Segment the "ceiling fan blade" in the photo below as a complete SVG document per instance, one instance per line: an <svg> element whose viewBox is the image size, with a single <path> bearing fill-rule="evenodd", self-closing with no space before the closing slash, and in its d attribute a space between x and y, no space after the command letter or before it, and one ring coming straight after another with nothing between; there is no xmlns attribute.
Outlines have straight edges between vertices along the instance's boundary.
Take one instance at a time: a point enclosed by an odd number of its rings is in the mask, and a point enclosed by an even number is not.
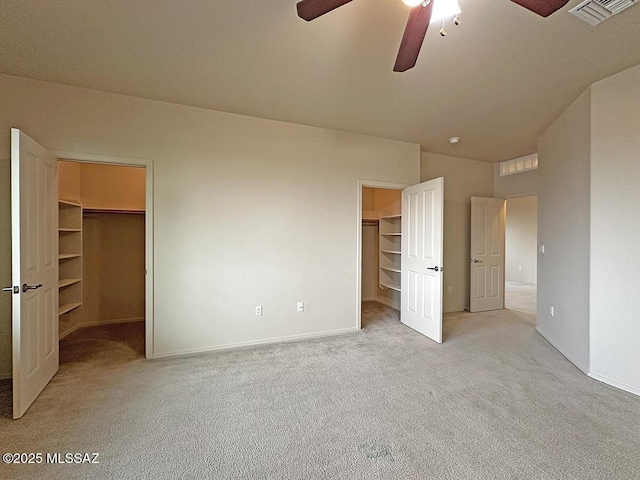
<svg viewBox="0 0 640 480"><path fill-rule="evenodd" d="M353 0L302 0L296 4L298 15L299 17L305 20L310 21Z"/></svg>
<svg viewBox="0 0 640 480"><path fill-rule="evenodd" d="M555 12L567 4L569 0L511 0L515 3L535 13L544 17L547 17Z"/></svg>
<svg viewBox="0 0 640 480"><path fill-rule="evenodd" d="M393 71L398 72L403 72L415 66L421 47L429 25L435 0L433 0L425 7L421 6L413 7L411 10L399 49Z"/></svg>

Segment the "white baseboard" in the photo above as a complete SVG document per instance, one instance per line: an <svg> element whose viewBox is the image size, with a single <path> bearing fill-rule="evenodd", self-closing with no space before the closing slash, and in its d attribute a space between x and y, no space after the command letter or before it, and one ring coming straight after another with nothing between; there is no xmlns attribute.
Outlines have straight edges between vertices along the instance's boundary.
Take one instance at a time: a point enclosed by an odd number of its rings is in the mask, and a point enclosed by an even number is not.
<svg viewBox="0 0 640 480"><path fill-rule="evenodd" d="M153 356L154 359L171 357L209 352L213 351L230 349L249 346L263 345L275 343L297 341L345 334L360 331L355 327L340 329L329 331L305 334L299 334L287 336L267 338L267 339L243 342L238 342L212 346L179 350L170 352L156 353Z"/></svg>
<svg viewBox="0 0 640 480"><path fill-rule="evenodd" d="M640 397L640 389L628 385L591 372L589 372L588 376L594 379L604 383L620 389L636 395Z"/></svg>
<svg viewBox="0 0 640 480"><path fill-rule="evenodd" d="M556 349L580 370L585 374L589 376L589 369L574 359L574 358L552 341L550 340L549 336L542 331L537 325L535 330Z"/></svg>

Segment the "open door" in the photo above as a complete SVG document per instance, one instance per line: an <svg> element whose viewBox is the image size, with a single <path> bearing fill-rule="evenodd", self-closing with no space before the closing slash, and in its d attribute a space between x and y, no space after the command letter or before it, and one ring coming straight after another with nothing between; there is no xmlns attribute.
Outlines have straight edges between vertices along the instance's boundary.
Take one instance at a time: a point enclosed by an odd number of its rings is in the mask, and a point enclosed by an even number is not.
<svg viewBox="0 0 640 480"><path fill-rule="evenodd" d="M443 234L443 196L444 178L439 178L403 189L402 206L401 301L401 322L437 342L442 344Z"/></svg>
<svg viewBox="0 0 640 480"><path fill-rule="evenodd" d="M13 419L21 417L58 370L59 362L58 321L58 248L57 169L57 158L19 130L11 130L12 283L13 392Z"/></svg>
<svg viewBox="0 0 640 480"><path fill-rule="evenodd" d="M471 218L470 293L470 312L477 312L500 309L504 309L504 279L505 257L505 199L471 197Z"/></svg>

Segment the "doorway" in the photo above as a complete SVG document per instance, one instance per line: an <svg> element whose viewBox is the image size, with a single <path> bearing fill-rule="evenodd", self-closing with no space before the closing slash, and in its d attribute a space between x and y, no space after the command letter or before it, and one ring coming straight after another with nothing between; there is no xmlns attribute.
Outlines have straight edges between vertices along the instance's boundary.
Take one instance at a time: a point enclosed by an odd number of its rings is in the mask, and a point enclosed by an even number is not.
<svg viewBox="0 0 640 480"><path fill-rule="evenodd" d="M537 195L506 199L505 275L505 308L532 314L536 314L537 278Z"/></svg>
<svg viewBox="0 0 640 480"><path fill-rule="evenodd" d="M400 323L401 269L400 271L402 190L364 186L361 190L362 200L361 217L362 215L361 242L361 324L362 328L374 327L390 323Z"/></svg>
<svg viewBox="0 0 640 480"><path fill-rule="evenodd" d="M89 239L94 244L101 241L100 235L108 237L107 242L114 246L114 226L125 222L127 234L121 240L131 241L132 236L136 238L135 242L143 246L144 265L133 281L140 282L140 275L143 275L144 293L138 295L137 305L126 304L114 309L109 306L110 297L100 300L104 307L101 312L94 302L84 321L95 325L111 321L124 320L137 320L143 325L144 337L144 358L154 358L153 330L153 163L147 159L128 158L60 151L53 151L60 161L59 166L66 163L71 165L72 184L61 191L58 196L67 195L79 195L88 200L84 210L86 214L89 228L86 232L99 236ZM106 282L117 287L116 297L123 298L122 290L128 288L132 279L122 280L126 265L120 264L111 268ZM82 172L89 172L84 178L89 181L85 186L84 195L78 183L82 178ZM118 185L120 191L125 190L124 194L118 195L108 191L109 185ZM130 262L140 262L140 250L134 255L124 259ZM144 305L142 312L131 316L133 311L140 312L140 296ZM89 262L101 262L100 257L89 257ZM105 183L95 184L101 181L95 178L105 174ZM140 238L141 223L144 225L144 239ZM87 280L95 286L96 279L89 276ZM100 185L101 190L91 189L95 185Z"/></svg>
<svg viewBox="0 0 640 480"><path fill-rule="evenodd" d="M368 324L384 321L400 322L399 310L400 306L400 275L389 271L389 275L397 275L397 285L396 289L380 287L380 256L385 254L380 254L380 216L400 217L402 205L402 190L408 185L384 182L370 181L359 181L357 187L358 191L357 214L357 236L358 260L356 276L357 280L356 299L356 326L359 330ZM398 254L398 273L400 259Z"/></svg>
<svg viewBox="0 0 640 480"><path fill-rule="evenodd" d="M146 219L146 170L144 166L120 165L68 160L62 156L58 161L59 246L60 250L59 271L59 330L61 362L68 358L76 360L83 358L76 344L83 346L104 340L113 342L119 348L128 348L127 355L145 356L145 307L147 303L145 283Z"/></svg>

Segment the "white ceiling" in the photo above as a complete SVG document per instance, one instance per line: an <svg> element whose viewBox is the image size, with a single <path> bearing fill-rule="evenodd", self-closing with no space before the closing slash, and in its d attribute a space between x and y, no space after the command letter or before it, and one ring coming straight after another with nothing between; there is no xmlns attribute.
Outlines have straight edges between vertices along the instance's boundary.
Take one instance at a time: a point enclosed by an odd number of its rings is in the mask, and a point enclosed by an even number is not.
<svg viewBox="0 0 640 480"><path fill-rule="evenodd" d="M25 77L242 114L419 143L427 151L487 161L502 161L535 151L538 136L589 84L640 63L640 7L633 7L593 28L567 12L580 1L574 0L546 20L507 0L460 0L462 25L448 25L449 35L443 39L438 33L439 26L431 25L415 69L395 74L392 69L409 10L400 0L356 0L309 23L297 18L294 0L68 0L62 1L0 0L0 72ZM446 140L454 135L463 138L458 146L450 146Z"/></svg>

